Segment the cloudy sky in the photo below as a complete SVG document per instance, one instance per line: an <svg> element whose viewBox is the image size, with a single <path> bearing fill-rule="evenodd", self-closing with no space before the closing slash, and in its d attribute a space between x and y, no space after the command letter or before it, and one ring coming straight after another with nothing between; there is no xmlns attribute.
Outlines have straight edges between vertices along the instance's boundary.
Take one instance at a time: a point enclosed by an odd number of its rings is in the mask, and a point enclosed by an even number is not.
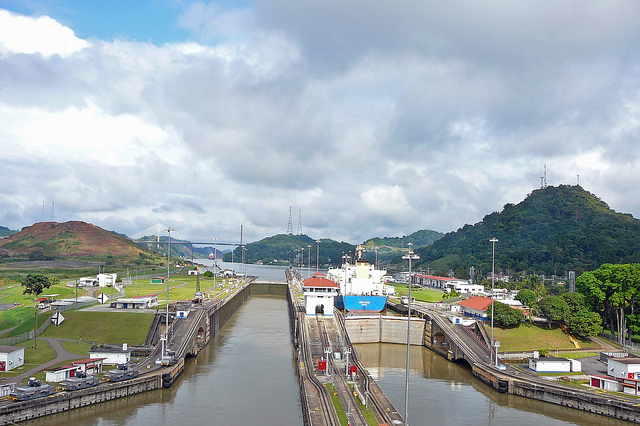
<svg viewBox="0 0 640 426"><path fill-rule="evenodd" d="M138 1L0 0L0 224L16 230L50 217L54 203L54 221L81 220L131 236L159 222L194 240L237 242L243 224L245 242L287 231L290 207L294 234L302 211L302 232L314 238L325 237L356 243L374 236L401 236L423 228L447 232L477 221L506 204L519 202L540 185L546 163L548 185L579 184L618 210L640 218L640 146L640 1L486 1L478 2L335 0L244 0L234 1L142 0Z"/></svg>

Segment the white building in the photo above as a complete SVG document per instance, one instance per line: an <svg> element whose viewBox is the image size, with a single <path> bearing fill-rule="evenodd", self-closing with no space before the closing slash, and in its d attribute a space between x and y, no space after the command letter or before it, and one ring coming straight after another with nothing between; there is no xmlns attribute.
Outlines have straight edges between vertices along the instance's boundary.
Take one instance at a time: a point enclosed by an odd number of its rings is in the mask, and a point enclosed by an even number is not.
<svg viewBox="0 0 640 426"><path fill-rule="evenodd" d="M0 371L9 371L15 368L22 366L24 364L25 352L25 347L4 346L0 346Z"/></svg>
<svg viewBox="0 0 640 426"><path fill-rule="evenodd" d="M574 371L572 368L572 364L571 360L565 358L549 357L534 357L529 359L529 368L537 372L569 372ZM578 370L576 371L580 371L578 366Z"/></svg>
<svg viewBox="0 0 640 426"><path fill-rule="evenodd" d="M78 368L78 370L82 371L88 375L96 375L102 373L103 369L103 363L106 358L87 358L89 359L84 359L73 361L70 363Z"/></svg>
<svg viewBox="0 0 640 426"><path fill-rule="evenodd" d="M446 291L450 293L453 290L461 294L476 294L480 295L484 294L485 289L483 285L476 284L472 284L465 280L453 279L449 280L444 284Z"/></svg>
<svg viewBox="0 0 640 426"><path fill-rule="evenodd" d="M63 365L65 366L56 367L45 371L45 382L60 382L72 377L75 377L75 375L80 368L76 365Z"/></svg>
<svg viewBox="0 0 640 426"><path fill-rule="evenodd" d="M323 274L315 273L312 277L304 281L303 292L306 314L310 316L315 316L318 312L327 316L333 316L334 301L338 293L339 285L336 283L326 278Z"/></svg>
<svg viewBox="0 0 640 426"><path fill-rule="evenodd" d="M611 376L617 378L621 378L640 379L640 358L618 358L610 357L607 361L607 373Z"/></svg>
<svg viewBox="0 0 640 426"><path fill-rule="evenodd" d="M103 273L97 275L98 282L98 286L101 287L113 286L116 283L117 275L116 273L110 274Z"/></svg>
<svg viewBox="0 0 640 426"><path fill-rule="evenodd" d="M158 305L158 295L152 296L129 298L121 298L116 300L109 303L109 308L122 309L149 309L154 307Z"/></svg>
<svg viewBox="0 0 640 426"><path fill-rule="evenodd" d="M95 346L90 349L89 355L91 359L103 358L103 364L111 365L120 364L124 364L128 363L131 359L131 350L129 350L127 344L123 344L122 348L108 348Z"/></svg>

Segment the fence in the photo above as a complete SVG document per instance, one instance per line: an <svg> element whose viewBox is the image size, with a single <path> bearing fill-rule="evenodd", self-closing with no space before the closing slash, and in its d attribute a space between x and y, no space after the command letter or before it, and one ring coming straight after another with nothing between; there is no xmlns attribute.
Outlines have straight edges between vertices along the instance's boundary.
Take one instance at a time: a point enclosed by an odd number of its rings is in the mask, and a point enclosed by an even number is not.
<svg viewBox="0 0 640 426"><path fill-rule="evenodd" d="M52 320L49 317L37 330L33 330L11 337L0 339L0 346L9 346L29 340L40 335L52 324ZM57 306L56 310L61 312L76 309L80 309L97 304L99 300L92 300L87 302L75 303L71 303L68 305ZM109 300L124 297L124 294L118 293L107 296Z"/></svg>
<svg viewBox="0 0 640 426"><path fill-rule="evenodd" d="M622 342L622 339L618 335L607 333L600 333L599 336L607 339L611 341L616 342L623 346L624 349L629 350L640 351L640 344L629 340Z"/></svg>

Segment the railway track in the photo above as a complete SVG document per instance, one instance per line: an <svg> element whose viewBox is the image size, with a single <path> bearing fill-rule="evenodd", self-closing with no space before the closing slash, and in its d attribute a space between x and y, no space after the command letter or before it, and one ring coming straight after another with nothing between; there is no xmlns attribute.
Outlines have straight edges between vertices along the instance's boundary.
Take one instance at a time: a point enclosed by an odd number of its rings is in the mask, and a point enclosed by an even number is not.
<svg viewBox="0 0 640 426"><path fill-rule="evenodd" d="M355 349L351 353L351 360L356 365L360 382L366 395L368 395L367 401L370 408L378 420L379 423L396 424L398 419L393 416L389 412L385 411L383 406L379 400L376 392L372 391L371 384L375 383L368 373L365 367L360 360ZM333 314L337 319L341 329L343 330L343 335L345 340L345 344L352 348L352 344L346 331L343 314L337 311Z"/></svg>
<svg viewBox="0 0 640 426"><path fill-rule="evenodd" d="M359 404L345 377L346 373L341 372L330 353L327 357L327 371L333 370L334 374L332 376L333 382L337 389L344 409L347 416L351 415L351 425L368 425L366 419L360 409ZM333 346L325 325L323 315L317 315L316 319L323 347Z"/></svg>
<svg viewBox="0 0 640 426"><path fill-rule="evenodd" d="M340 426L340 423L328 390L320 380L316 376L313 359L309 347L304 345L301 351L307 378L312 385L316 390L320 401L321 407L320 407L323 414L324 424L328 426ZM309 342L309 337L306 329L305 320L300 321L301 331L301 335L305 336L304 341Z"/></svg>

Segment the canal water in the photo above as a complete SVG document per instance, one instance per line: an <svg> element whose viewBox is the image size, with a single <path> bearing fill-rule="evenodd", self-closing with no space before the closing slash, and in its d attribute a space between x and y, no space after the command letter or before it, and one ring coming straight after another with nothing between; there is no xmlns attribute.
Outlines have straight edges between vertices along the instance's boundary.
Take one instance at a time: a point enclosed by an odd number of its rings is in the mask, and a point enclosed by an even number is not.
<svg viewBox="0 0 640 426"><path fill-rule="evenodd" d="M184 374L170 388L145 393L51 416L29 422L34 425L58 425L63 424L86 425L269 425L302 425L302 419L298 382L294 361L294 350L291 342L286 298L278 297L250 297L197 357L186 361Z"/></svg>
<svg viewBox="0 0 640 426"><path fill-rule="evenodd" d="M172 388L149 392L31 421L29 425L56 425L65 424L106 426L131 425L302 425L302 418L293 348L291 343L286 300L282 297L250 297L197 357L187 360L184 373L174 384ZM457 425L462 424L485 425L629 425L627 423L575 410L511 395L500 394L471 375L468 366L452 363L424 348L412 347L410 375L409 425ZM400 412L404 413L406 346L389 344L360 344L355 347L361 359L381 388ZM284 281L284 267L247 265L247 272L264 280ZM242 265L234 264L235 270L239 272Z"/></svg>
<svg viewBox="0 0 640 426"><path fill-rule="evenodd" d="M424 347L411 347L410 360L409 391L409 424L413 426L424 425L460 425L464 424L483 425L588 425L629 425L630 423L513 395L501 394L474 377L469 368L462 364L452 363ZM385 394L400 413L404 415L406 346L394 344L358 344L354 346L360 358Z"/></svg>

